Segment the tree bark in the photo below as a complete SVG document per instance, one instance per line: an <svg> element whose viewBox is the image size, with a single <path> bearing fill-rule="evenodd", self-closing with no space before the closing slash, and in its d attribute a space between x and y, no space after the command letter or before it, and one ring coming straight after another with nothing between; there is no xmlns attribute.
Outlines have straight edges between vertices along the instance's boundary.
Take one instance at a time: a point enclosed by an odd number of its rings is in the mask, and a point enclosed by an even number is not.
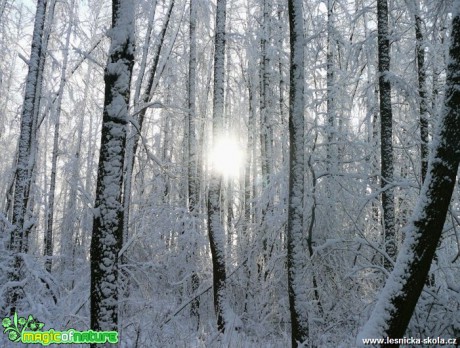
<svg viewBox="0 0 460 348"><path fill-rule="evenodd" d="M69 17L70 18L66 34L65 43L65 51L62 66L58 96L56 100L54 120L55 118L55 126L53 138L52 164L50 180L50 184L49 199L47 217L47 223L44 241L45 268L50 274L52 267L53 245L53 230L55 198L57 166L57 162L59 147L59 141L60 119L62 99L66 78L66 74L69 56L70 38L72 30L73 16L74 4L72 1L70 8L71 13Z"/></svg>
<svg viewBox="0 0 460 348"><path fill-rule="evenodd" d="M261 160L262 190L266 190L269 186L273 170L273 133L272 100L273 94L271 88L271 61L270 48L272 0L263 0L263 12L261 36L260 76L260 138ZM262 237L262 254L258 266L259 277L263 274L265 279L268 275L266 267L269 256L268 245L268 237L265 233ZM273 208L272 195L268 195L266 201L262 206L260 213L260 230L264 231L268 230L267 223L267 213Z"/></svg>
<svg viewBox="0 0 460 348"><path fill-rule="evenodd" d="M34 120L36 101L41 96L37 94L38 89L40 70L44 66L40 64L43 48L42 43L45 21L47 0L38 0L37 5L29 63L21 120L17 164L15 176L14 194L13 199L13 213L12 220L13 228L9 245L14 257L12 268L10 275L10 280L14 282L20 280L20 270L23 262L20 253L25 251L26 228L24 225L29 198L32 170L34 164L32 140L34 136ZM10 291L7 303L10 307L10 314L15 312L16 303L20 295L20 288L15 288Z"/></svg>
<svg viewBox="0 0 460 348"><path fill-rule="evenodd" d="M262 23L260 69L260 125L261 129L260 133L261 161L262 182L263 188L267 187L270 181L270 176L272 172L272 134L271 101L271 83L269 47L270 43L270 19L272 7L271 0L263 0L263 14ZM262 220L265 218L262 215Z"/></svg>
<svg viewBox="0 0 460 348"><path fill-rule="evenodd" d="M380 108L381 140L381 178L382 200L384 231L384 241L385 251L391 259L395 259L397 252L397 248L395 234L394 191L392 187L393 181L393 156L392 133L392 116L391 93L391 87L389 75L390 63L390 49L388 25L388 7L387 0L378 0L377 4L378 18L378 56L379 78ZM385 269L392 269L392 263L385 258L384 263Z"/></svg>
<svg viewBox="0 0 460 348"><path fill-rule="evenodd" d="M327 0L328 11L327 22L327 60L326 64L327 70L327 126L326 130L327 138L327 156L326 167L328 172L334 173L336 169L335 164L337 157L334 150L337 146L333 144L336 140L335 119L336 119L335 98L335 91L334 84L335 84L334 67L333 32L333 12L334 0ZM328 181L328 196L330 196L330 184Z"/></svg>
<svg viewBox="0 0 460 348"><path fill-rule="evenodd" d="M447 72L443 112L439 119L440 125L433 139L433 150L430 156L427 175L415 209L409 222L405 229L405 240L395 266L380 296L374 311L358 337L357 344L362 345L362 338L371 337L382 337L399 338L403 337L423 288L439 241L454 188L460 159L460 114L458 107L460 100L460 6L454 6L451 40L449 53L450 57ZM382 347L391 346L382 343Z"/></svg>
<svg viewBox="0 0 460 348"><path fill-rule="evenodd" d="M304 160L304 37L304 28L302 8L302 0L288 0L290 35L290 85L289 96L290 100L289 109L289 184L288 207L287 238L287 256L289 300L291 320L291 333L292 347L296 347L309 339L308 312L308 300L304 275L306 268L306 238L303 223L304 216L303 211L305 161Z"/></svg>
<svg viewBox="0 0 460 348"><path fill-rule="evenodd" d="M419 110L420 114L419 118L420 130L420 142L421 164L421 172L422 184L425 179L427 170L429 150L428 147L428 99L426 87L425 47L424 40L424 36L422 30L423 23L420 14L418 1L414 1L413 5L414 7L415 28L416 38L416 50L417 60L418 80L419 106Z"/></svg>
<svg viewBox="0 0 460 348"><path fill-rule="evenodd" d="M121 200L123 177L123 165L125 148L131 77L134 60L134 4L132 0L112 0L112 28L110 32L111 41L107 66L104 73L105 87L105 95L96 193L91 250L91 329L101 331L117 330L118 318L118 255L122 245L123 211Z"/></svg>
<svg viewBox="0 0 460 348"><path fill-rule="evenodd" d="M214 302L218 330L224 333L226 324L225 319L225 304L226 298L225 294L226 280L225 255L225 240L224 231L221 219L221 206L220 201L222 177L216 170L211 171L207 206L208 214L208 233L210 244L213 268L213 280ZM213 136L213 141L216 142L223 134L224 97L225 53L225 39L226 5L226 0L217 0L216 20L214 70L213 122L212 128Z"/></svg>
<svg viewBox="0 0 460 348"><path fill-rule="evenodd" d="M197 63L196 44L197 8L196 0L190 0L190 12L189 35L190 44L189 53L188 91L188 128L188 137L186 137L188 150L187 172L188 174L188 208L193 220L199 210L198 202L199 188L199 181L197 175L197 159L198 155L197 150L196 127L196 67ZM193 295L199 287L199 279L195 265L192 265L193 269L191 279L191 286ZM195 317L199 323L199 308L200 304L198 296L191 302L191 315ZM192 243L191 261L196 264L196 256L197 244L195 241L196 235L192 235Z"/></svg>

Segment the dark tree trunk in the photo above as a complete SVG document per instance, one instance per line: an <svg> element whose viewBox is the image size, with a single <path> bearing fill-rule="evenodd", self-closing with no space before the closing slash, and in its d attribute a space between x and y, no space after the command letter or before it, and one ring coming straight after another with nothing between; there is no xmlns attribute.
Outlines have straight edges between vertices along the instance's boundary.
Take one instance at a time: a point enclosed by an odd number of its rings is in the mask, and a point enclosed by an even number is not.
<svg viewBox="0 0 460 348"><path fill-rule="evenodd" d="M304 150L304 31L302 0L289 0L288 5L290 32L290 86L289 97L290 101L289 108L289 184L288 207L287 242L288 290L291 320L291 334L292 346L296 347L309 339L308 312L308 297L305 289L307 285L303 276L306 266L306 251L304 247L307 243L303 225L304 213L303 201L304 193L304 175L305 171Z"/></svg>
<svg viewBox="0 0 460 348"><path fill-rule="evenodd" d="M333 10L334 0L327 0L328 11L327 32L327 61L326 63L327 71L327 127L326 131L327 137L327 158L326 165L327 171L333 173L336 169L334 165L337 158L333 150L337 147L334 144L336 136L335 123L336 116L335 99L335 93L334 82L335 84L334 67L333 32ZM328 198L330 198L330 185L328 185Z"/></svg>
<svg viewBox="0 0 460 348"><path fill-rule="evenodd" d="M226 323L224 314L226 297L225 295L226 279L225 256L225 240L224 231L221 219L221 210L220 197L221 193L222 177L217 171L213 170L211 174L209 188L207 209L208 213L208 233L210 244L213 268L213 280L214 304L217 320L218 331L224 332ZM217 0L216 19L215 47L214 68L214 86L213 109L213 142L217 142L223 133L224 98L225 56L225 33L226 11L226 0Z"/></svg>
<svg viewBox="0 0 460 348"><path fill-rule="evenodd" d="M186 140L188 149L188 207L193 219L199 211L198 201L199 189L199 181L197 175L197 159L198 155L197 151L196 130L196 66L197 62L196 51L196 43L197 5L196 0L190 0L190 12L189 35L190 42L189 61L188 90L188 136ZM191 279L191 286L193 295L198 290L199 284L199 278L194 264ZM197 318L199 324L199 296L192 301L191 308L191 315ZM191 256L191 262L197 263L196 255L197 243L193 242ZM192 235L192 240L196 239L196 235Z"/></svg>
<svg viewBox="0 0 460 348"><path fill-rule="evenodd" d="M91 249L91 329L101 331L117 330L118 320L118 255L122 245L122 226L123 209L121 201L123 177L123 166L127 127L131 76L134 60L134 3L130 0L112 0L112 21L111 44L109 50L109 57L104 76L105 84L105 96L99 161Z"/></svg>
<svg viewBox="0 0 460 348"><path fill-rule="evenodd" d="M260 133L261 161L262 183L264 188L268 186L270 180L270 176L272 172L272 133L271 104L270 58L269 54L270 44L270 19L272 6L271 5L271 0L263 0L263 16L262 23L260 69L260 125L261 129Z"/></svg>
<svg viewBox="0 0 460 348"><path fill-rule="evenodd" d="M418 90L420 99L419 104L420 120L419 118L420 130L420 141L421 163L421 171L422 183L425 179L428 165L428 156L429 152L428 147L428 98L426 88L426 82L425 51L424 38L422 28L423 23L419 13L418 3L414 1L416 42L417 67L418 71Z"/></svg>
<svg viewBox="0 0 460 348"><path fill-rule="evenodd" d="M25 93L21 117L20 134L18 149L17 165L16 169L13 202L13 213L12 220L13 228L9 245L14 257L12 268L9 278L14 282L20 280L20 270L23 263L20 253L25 252L26 246L26 226L24 226L29 197L30 188L32 177L32 169L34 165L33 156L33 145L35 117L38 113L35 109L39 96L40 70L44 66L40 64L43 51L42 39L44 34L47 0L38 0L37 5L29 64L29 68L26 80ZM14 313L16 309L16 303L20 296L21 290L15 286L9 293L7 304L10 308L10 314Z"/></svg>
<svg viewBox="0 0 460 348"><path fill-rule="evenodd" d="M391 93L391 87L389 75L390 63L390 48L388 26L388 7L387 0L378 0L377 4L378 18L378 56L379 78L380 106L381 138L381 174L382 200L384 231L384 237L385 251L391 259L395 259L397 252L397 248L395 236L394 190L393 189L393 156L392 133L392 116ZM391 269L392 263L386 259L384 261L385 268Z"/></svg>
<svg viewBox="0 0 460 348"><path fill-rule="evenodd" d="M460 9L456 7L453 17L451 43L449 53L450 57L447 71L444 106L440 121L440 126L433 139L434 147L430 159L426 178L414 212L406 228L406 238L394 269L389 278L380 296L377 304L370 318L359 337L357 343L361 345L363 337L384 337L399 338L403 337L423 288L439 241L454 188L460 159L460 112L458 107L460 100ZM383 343L382 347L388 346Z"/></svg>

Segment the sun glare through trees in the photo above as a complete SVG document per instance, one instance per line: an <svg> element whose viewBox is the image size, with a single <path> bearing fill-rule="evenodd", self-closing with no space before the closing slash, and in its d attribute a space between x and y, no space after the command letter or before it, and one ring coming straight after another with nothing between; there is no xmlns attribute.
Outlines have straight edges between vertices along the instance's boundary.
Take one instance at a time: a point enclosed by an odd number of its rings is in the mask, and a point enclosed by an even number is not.
<svg viewBox="0 0 460 348"><path fill-rule="evenodd" d="M245 153L236 138L229 136L224 136L216 140L215 146L213 145L210 155L212 170L216 171L225 177L230 178L238 178L242 171L245 161Z"/></svg>

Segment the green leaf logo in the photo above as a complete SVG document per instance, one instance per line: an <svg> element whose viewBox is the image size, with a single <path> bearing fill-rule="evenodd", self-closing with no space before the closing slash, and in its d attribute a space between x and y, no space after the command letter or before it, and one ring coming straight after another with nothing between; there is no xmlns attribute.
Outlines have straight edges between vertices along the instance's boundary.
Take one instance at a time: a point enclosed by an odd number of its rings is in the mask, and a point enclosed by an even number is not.
<svg viewBox="0 0 460 348"><path fill-rule="evenodd" d="M8 328L11 324L12 323L10 318L4 318L2 321L2 325L4 328Z"/></svg>
<svg viewBox="0 0 460 348"><path fill-rule="evenodd" d="M31 315L30 314L27 318L23 317L18 317L17 313L15 313L12 321L10 318L6 317L2 319L2 326L4 329L3 333L8 335L9 340L13 342L20 342L23 332L27 330L33 331L37 331L41 329L45 324L40 322Z"/></svg>

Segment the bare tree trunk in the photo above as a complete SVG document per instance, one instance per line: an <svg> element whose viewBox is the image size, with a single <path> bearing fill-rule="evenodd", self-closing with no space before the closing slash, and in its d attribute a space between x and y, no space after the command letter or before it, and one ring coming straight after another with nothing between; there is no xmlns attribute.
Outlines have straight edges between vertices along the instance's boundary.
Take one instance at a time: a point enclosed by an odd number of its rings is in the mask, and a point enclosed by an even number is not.
<svg viewBox="0 0 460 348"><path fill-rule="evenodd" d="M124 211L123 216L123 239L125 243L128 240L129 234L130 203L132 182L132 176L136 154L147 108L144 106L151 100L155 78L166 33L174 6L175 0L171 0L163 26L159 35L159 43L155 46L153 56L153 64L148 74L147 85L142 95L142 100L138 100L139 98L141 86L141 81L137 84L135 92L135 98L134 102L141 107L137 116L135 117L138 123L138 129L135 129L133 136L128 139L126 151L125 181L123 195L123 207ZM145 69L145 63L144 58L147 54L146 50L149 40L144 41L144 51L141 66L141 74ZM152 12L151 17L152 24L148 24L151 32L150 25L153 27L153 22L155 11ZM121 260L124 260L123 255Z"/></svg>
<svg viewBox="0 0 460 348"><path fill-rule="evenodd" d="M197 59L196 46L197 4L196 0L190 0L190 12L189 35L190 44L189 55L188 94L188 133L186 138L188 149L188 165L187 169L188 183L188 207L193 219L199 210L198 202L199 188L199 180L197 176L198 156L197 150L196 127L196 71ZM193 241L191 256L191 260L194 264L191 279L191 286L193 295L198 290L199 284L199 278L196 269L197 257L196 259L197 243ZM198 296L192 301L191 308L191 315L197 319L197 324L199 324L199 308L200 304ZM195 233L190 240L195 241L196 235Z"/></svg>
<svg viewBox="0 0 460 348"><path fill-rule="evenodd" d="M429 150L428 147L428 98L426 88L426 82L425 51L424 36L422 30L423 23L420 14L419 5L418 1L414 1L413 7L415 21L416 43L416 50L418 74L418 90L420 99L419 104L420 120L419 118L420 130L420 141L421 163L421 171L422 183L425 179L427 170Z"/></svg>
<svg viewBox="0 0 460 348"><path fill-rule="evenodd" d="M270 38L270 21L272 5L270 0L263 0L263 9L261 47L260 68L260 138L262 170L262 179L263 189L268 186L272 169L272 139L271 135L272 129L271 107L270 78L270 58L269 54Z"/></svg>
<svg viewBox="0 0 460 348"><path fill-rule="evenodd" d="M357 344L362 345L362 338L370 337L379 338L384 337L399 338L403 337L423 288L439 241L454 188L460 160L460 127L458 105L460 105L460 7L454 7L451 41L449 53L450 57L447 72L444 105L439 128L433 139L434 146L430 157L426 179L422 188L416 207L408 224L405 229L406 237L394 269L389 277L376 306L371 316L358 337ZM381 347L387 347L391 344L382 344Z"/></svg>
<svg viewBox="0 0 460 348"><path fill-rule="evenodd" d="M372 65L370 64L372 57L371 53L368 48L366 51L367 67L368 88L373 91L367 93L366 103L367 115L367 121L368 143L370 147L370 154L368 158L368 162L369 170L371 174L369 182L371 186L372 191L376 192L378 185L378 153L377 149L378 143L378 117L379 111L377 106L378 100L378 89L376 81L371 81L372 73ZM372 229L376 229L379 221L379 204L377 196L376 199L373 199L371 205ZM363 14L364 33L367 38L369 35L369 31L367 13Z"/></svg>
<svg viewBox="0 0 460 348"><path fill-rule="evenodd" d="M69 270L75 271L75 259L77 252L80 254L85 250L83 243L85 239L85 218L79 218L77 199L80 176L81 165L82 163L81 156L83 140L84 116L81 116L78 126L77 135L76 146L71 164L71 175L72 179L69 183L69 190L67 203L65 207L65 214L63 218L63 222L60 237L60 261L59 273L62 275ZM84 113L89 94L89 83L92 69L89 64L85 73L84 81L87 81L84 88L83 97L81 104L83 113ZM66 280L63 284L63 287L70 290L74 287L75 279ZM80 240L80 245L74 243L73 238ZM80 225L76 222L80 220Z"/></svg>
<svg viewBox="0 0 460 348"><path fill-rule="evenodd" d="M213 268L213 280L214 304L217 320L217 326L219 331L224 332L227 323L225 322L226 282L225 250L225 236L223 226L221 219L221 207L220 200L222 180L222 175L213 169L210 176L207 210L208 210L208 233L210 244ZM223 133L224 124L223 120L224 108L225 46L226 0L217 0L216 20L214 70L213 122L213 139L214 143L219 140Z"/></svg>
<svg viewBox="0 0 460 348"><path fill-rule="evenodd" d="M112 0L112 27L108 61L104 76L105 84L105 96L99 161L91 249L91 330L108 331L117 330L118 318L118 255L122 245L123 209L121 200L123 179L123 167L127 127L131 77L134 60L134 3L130 0Z"/></svg>
<svg viewBox="0 0 460 348"><path fill-rule="evenodd" d="M326 64L327 72L327 126L326 130L327 138L327 162L326 160L327 171L334 173L337 168L335 168L336 155L334 152L335 147L334 142L337 141L336 136L335 121L336 117L335 100L335 90L334 85L335 81L334 70L333 30L333 12L334 0L327 0L328 11L327 32L327 60ZM330 185L328 185L328 198L330 198Z"/></svg>
<svg viewBox="0 0 460 348"><path fill-rule="evenodd" d="M283 23L283 6L280 4L278 4L277 12L278 28L279 31L278 36L278 63L279 85L279 108L280 122L283 128L283 133L285 132L287 127L285 127L287 121L285 109L286 109L285 102L285 89L286 83L283 74L283 60L282 58L284 50L283 49L284 36ZM287 149L286 142L282 142L282 156L281 160L284 165L286 159Z"/></svg>
<svg viewBox="0 0 460 348"><path fill-rule="evenodd" d="M69 55L70 39L73 23L73 19L74 3L72 2L70 6L69 24L68 25L65 41L65 49L61 73L60 83L55 108L55 113L54 117L55 121L55 127L53 139L52 164L50 180L49 202L48 204L47 223L44 241L44 256L46 257L45 264L46 270L51 273L52 266L53 246L53 231L54 209L56 184L57 162L59 147L59 139L60 119L62 99L66 78L66 74Z"/></svg>
<svg viewBox="0 0 460 348"><path fill-rule="evenodd" d="M251 230L250 229L251 222L254 216L254 210L251 201L254 195L254 190L253 186L256 178L253 176L251 182L251 169L256 166L255 159L253 155L255 146L255 141L254 137L256 117L254 84L252 76L248 76L247 84L249 101L248 120L248 128L247 151L245 165L245 197L244 201L245 211L245 222L247 231ZM252 63L248 61L249 66L248 73L250 74L252 69L251 68Z"/></svg>
<svg viewBox="0 0 460 348"><path fill-rule="evenodd" d="M390 63L390 49L388 25L388 7L387 0L377 0L378 22L378 55L379 77L380 109L381 139L381 177L382 199L384 230L384 244L386 253L391 259L395 259L397 252L395 233L394 191L393 186L393 156L392 133L392 116L391 93L391 87L389 75ZM385 269L392 269L392 263L385 258L384 263Z"/></svg>
<svg viewBox="0 0 460 348"><path fill-rule="evenodd" d="M304 174L305 170L304 149L304 38L304 26L301 0L288 0L289 21L290 29L290 84L289 125L289 185L288 208L287 237L287 256L289 301L291 318L291 331L292 348L309 341L308 309L308 297L306 293L305 279L303 275L306 270L306 251L304 247L306 243L303 223L304 215Z"/></svg>
<svg viewBox="0 0 460 348"><path fill-rule="evenodd" d="M33 140L35 107L37 99L41 96L37 95L40 71L40 61L42 54L42 38L44 34L44 27L46 15L46 0L38 0L33 33L31 51L29 62L29 67L26 82L25 93L21 118L20 136L18 148L18 154L14 188L13 205L13 212L12 223L14 227L11 233L9 248L13 252L14 259L10 276L10 280L15 282L20 280L20 270L23 263L20 253L24 252L25 245L24 240L26 227L24 225L29 196L32 172L34 164L32 138ZM9 292L7 304L10 308L10 314L14 313L16 309L16 303L20 296L20 289L16 287Z"/></svg>
<svg viewBox="0 0 460 348"><path fill-rule="evenodd" d="M273 124L272 109L271 76L270 34L272 5L271 0L263 0L263 12L261 36L260 78L260 138L261 160L262 186L262 190L266 190L269 186L273 169L273 135L272 122ZM262 254L258 266L259 277L263 274L265 279L268 275L266 265L269 257L268 244L268 237L265 233L262 237ZM266 215L272 208L272 195L267 195L267 200L262 205L260 217L260 230L267 231L267 226Z"/></svg>

